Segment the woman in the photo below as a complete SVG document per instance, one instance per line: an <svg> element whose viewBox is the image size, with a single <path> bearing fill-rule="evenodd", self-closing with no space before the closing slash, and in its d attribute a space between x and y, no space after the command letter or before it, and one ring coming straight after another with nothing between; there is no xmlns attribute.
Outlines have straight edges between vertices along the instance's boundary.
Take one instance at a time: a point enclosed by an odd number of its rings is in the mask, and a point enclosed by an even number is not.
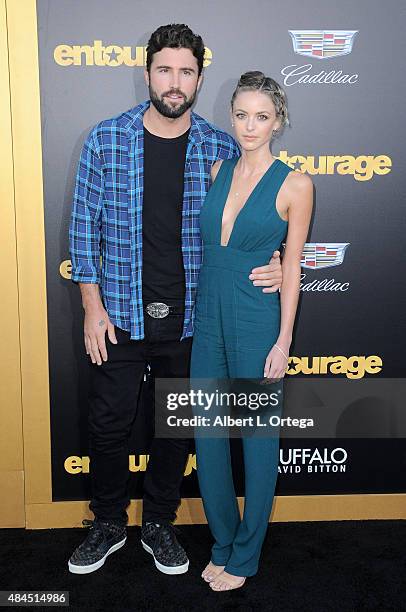
<svg viewBox="0 0 406 612"><path fill-rule="evenodd" d="M260 72L247 72L241 76L231 101L231 115L236 137L241 149L241 158L215 163L212 169L213 184L202 208L200 219L204 253L197 294L195 327L191 361L191 378L259 378L282 379L286 370L300 286L300 263L302 250L307 236L312 210L313 185L309 177L295 171L271 155L270 143L274 134L288 123L285 94L277 82ZM257 572L260 553L272 506L277 473L279 446L278 436L260 438L249 436L242 439L245 471L245 503L242 521L239 513L233 482L228 438L196 437L196 448L199 483L207 519L215 541L210 562L201 575L215 591L240 588L248 577ZM249 281L247 272L267 261L287 235L283 263L283 280L280 293L265 293Z"/></svg>

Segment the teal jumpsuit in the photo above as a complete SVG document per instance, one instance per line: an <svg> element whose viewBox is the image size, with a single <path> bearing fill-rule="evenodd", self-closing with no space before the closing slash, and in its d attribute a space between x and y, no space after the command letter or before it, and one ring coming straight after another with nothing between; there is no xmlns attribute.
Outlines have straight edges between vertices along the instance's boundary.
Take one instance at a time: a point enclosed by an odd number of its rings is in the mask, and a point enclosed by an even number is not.
<svg viewBox="0 0 406 612"><path fill-rule="evenodd" d="M207 195L200 214L200 225L203 244L203 263L200 271L195 310L195 322L191 361L191 379L263 378L264 365L267 355L278 337L280 328L280 303L279 292L263 294L261 286L254 286L249 278L252 269L268 263L274 251L279 248L287 233L287 222L282 219L276 209L276 196L291 168L276 158L256 186L236 218L227 246L221 246L221 230L223 211L229 192L237 159L223 161L216 178ZM225 571L238 576L252 576L257 572L259 559L272 507L277 474L279 447L279 435L269 437L242 437L245 475L245 503L242 521L239 511L234 487L228 438L196 437L197 473L205 512L214 540L211 559L215 565L225 565Z"/></svg>

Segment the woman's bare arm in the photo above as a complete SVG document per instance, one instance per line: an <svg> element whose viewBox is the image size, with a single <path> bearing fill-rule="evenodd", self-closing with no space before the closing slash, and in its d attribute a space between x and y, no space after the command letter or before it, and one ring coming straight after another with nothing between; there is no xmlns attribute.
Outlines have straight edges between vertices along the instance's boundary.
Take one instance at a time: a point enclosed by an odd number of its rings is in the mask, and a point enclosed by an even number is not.
<svg viewBox="0 0 406 612"><path fill-rule="evenodd" d="M276 343L279 348L274 346L268 355L263 374L272 378L281 378L285 373L289 352L299 296L300 286L301 258L304 245L308 234L313 204L313 183L308 176L297 172L293 172L288 175L284 196L289 200L288 211L288 231L282 265L283 278L280 292L281 308L281 321L279 337Z"/></svg>

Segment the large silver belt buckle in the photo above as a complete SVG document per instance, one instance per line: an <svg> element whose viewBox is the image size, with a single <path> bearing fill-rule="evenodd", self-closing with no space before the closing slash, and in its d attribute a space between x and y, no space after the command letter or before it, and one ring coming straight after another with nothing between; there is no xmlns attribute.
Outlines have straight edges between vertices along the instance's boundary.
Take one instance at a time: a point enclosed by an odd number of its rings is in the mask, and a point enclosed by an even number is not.
<svg viewBox="0 0 406 612"><path fill-rule="evenodd" d="M169 307L167 304L158 302L152 302L154 303L150 303L146 306L146 310L149 315L154 318L165 318L169 313Z"/></svg>

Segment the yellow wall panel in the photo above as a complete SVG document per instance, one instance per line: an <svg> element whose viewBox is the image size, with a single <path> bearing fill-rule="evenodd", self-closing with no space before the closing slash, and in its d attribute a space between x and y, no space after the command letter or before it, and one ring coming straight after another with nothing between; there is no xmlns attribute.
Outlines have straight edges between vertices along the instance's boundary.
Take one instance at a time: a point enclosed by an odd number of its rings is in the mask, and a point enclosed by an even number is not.
<svg viewBox="0 0 406 612"><path fill-rule="evenodd" d="M282 496L276 497L270 522L355 520L398 519L406 519L406 494L372 494L368 495L358 494L356 495L336 495ZM94 518L88 507L88 502L80 501L72 502L55 502L51 504L34 504L26 506L27 528L35 529L50 528L81 527L83 518ZM183 499L178 512L177 524L207 524L201 500L200 498ZM129 525L140 525L141 520L142 502L138 500L133 500L127 510L129 517ZM240 512L243 508L243 498L239 498Z"/></svg>
<svg viewBox="0 0 406 612"><path fill-rule="evenodd" d="M8 471L0 470L0 490L2 496L0 510L0 528L20 528L26 526L25 521L24 488L24 471Z"/></svg>
<svg viewBox="0 0 406 612"><path fill-rule="evenodd" d="M0 92L0 191L1 213L0 236L0 268L2 272L2 292L0 304L0 315L2 323L0 327L0 449L0 489L2 493L2 502L0 506L0 527L20 527L25 525L24 510L22 416L18 297L18 283L16 245L12 137L9 78L6 5L3 0L0 4Z"/></svg>
<svg viewBox="0 0 406 612"><path fill-rule="evenodd" d="M33 0L18 2L6 0L9 49L10 81L15 193L17 244L17 255L19 275L20 332L21 338L21 370L23 418L25 485L26 503L51 502L51 490L48 358L46 289L41 134L36 6Z"/></svg>

